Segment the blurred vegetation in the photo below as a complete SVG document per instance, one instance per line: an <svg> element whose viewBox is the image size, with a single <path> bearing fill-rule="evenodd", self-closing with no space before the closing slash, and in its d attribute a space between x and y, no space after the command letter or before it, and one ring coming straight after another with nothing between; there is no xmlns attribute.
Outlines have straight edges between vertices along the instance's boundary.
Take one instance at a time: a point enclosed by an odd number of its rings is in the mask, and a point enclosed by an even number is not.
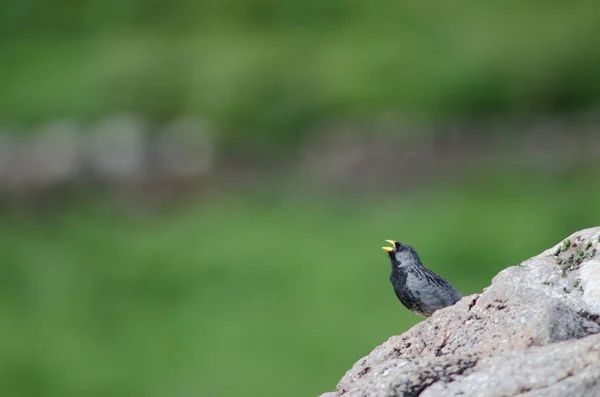
<svg viewBox="0 0 600 397"><path fill-rule="evenodd" d="M414 244L425 262L467 294L479 292L499 270L538 253L578 229L598 224L598 164L577 164L567 173L493 173L463 180L452 180L402 195L378 192L336 196L271 186L234 194L206 194L198 203L153 215L87 201L54 207L42 218L4 210L0 215L0 391L1 397L136 396L308 396L332 389L345 370L376 345L421 320L398 304L388 280L389 265L380 247L388 237ZM600 110L600 7L597 1L459 2L304 0L53 1L3 0L0 9L0 124L27 126L65 118L86 122L129 111L156 125L182 115L196 114L213 126L222 144L243 146L250 142L278 148L296 144L323 123L337 120L360 123L392 118L413 121L552 115Z"/></svg>
<svg viewBox="0 0 600 397"><path fill-rule="evenodd" d="M546 178L535 175L487 175L393 198L303 197L268 190L246 194L208 198L194 207L166 212L158 216L120 214L99 206L74 206L46 217L43 222L24 219L9 213L1 216L0 264L0 389L2 396L209 396L310 396L331 389L353 362L389 337L400 333L421 320L398 304L388 280L389 264L380 248L386 238L402 239L416 246L426 264L452 281L465 295L481 291L499 270L543 251L573 231L599 223L597 199L600 190L595 173L583 172Z"/></svg>
<svg viewBox="0 0 600 397"><path fill-rule="evenodd" d="M91 120L116 112L133 111L158 124L183 113L196 113L215 125L224 143L257 141L275 144L293 144L325 118L375 119L391 112L407 119L440 120L449 117L515 116L597 109L600 102L600 53L597 49L600 35L600 7L596 1L558 2L554 1L462 2L431 2L383 0L367 1L339 0L326 1L258 0L101 1L75 2L65 0L50 1L4 1L0 15L0 87L0 120L29 123L64 117Z"/></svg>

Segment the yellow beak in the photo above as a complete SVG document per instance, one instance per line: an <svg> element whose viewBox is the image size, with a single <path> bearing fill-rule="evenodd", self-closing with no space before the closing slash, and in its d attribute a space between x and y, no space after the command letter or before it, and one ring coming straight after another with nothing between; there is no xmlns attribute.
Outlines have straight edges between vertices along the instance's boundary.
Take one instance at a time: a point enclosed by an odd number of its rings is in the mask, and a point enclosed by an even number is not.
<svg viewBox="0 0 600 397"><path fill-rule="evenodd" d="M382 249L388 252L393 252L395 250L395 246L396 242L393 240L384 240L387 242L391 244L393 246L391 247L382 247Z"/></svg>

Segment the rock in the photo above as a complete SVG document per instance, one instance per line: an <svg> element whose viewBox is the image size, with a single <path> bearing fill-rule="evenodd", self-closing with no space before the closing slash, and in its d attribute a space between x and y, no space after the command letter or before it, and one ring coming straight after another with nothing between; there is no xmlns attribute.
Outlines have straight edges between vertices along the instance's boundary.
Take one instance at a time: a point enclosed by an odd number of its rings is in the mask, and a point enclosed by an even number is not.
<svg viewBox="0 0 600 397"><path fill-rule="evenodd" d="M210 133L201 121L191 117L182 117L167 125L158 136L155 145L155 153L156 171L161 177L178 180L183 179L196 179L205 175L211 170L214 164L216 148Z"/></svg>
<svg viewBox="0 0 600 397"><path fill-rule="evenodd" d="M0 127L0 193L6 190L7 184L10 180L11 173L14 168L14 164L18 157L15 153L17 148L15 141L10 135L7 128Z"/></svg>
<svg viewBox="0 0 600 397"><path fill-rule="evenodd" d="M400 336L394 336L358 362L346 373L337 386L336 396L495 396L517 395L532 396L562 396L568 393L579 396L598 396L600 388L600 260L600 227L579 231L539 255L499 273L482 293L465 297L455 305L438 311Z"/></svg>
<svg viewBox="0 0 600 397"><path fill-rule="evenodd" d="M453 378L451 382L437 382L426 389L420 396L424 397L445 396L505 396L509 395L538 396L565 396L569 394L577 396L597 396L600 389L600 335L593 335L582 339L533 348L523 351L514 351L499 356L479 358L474 366L470 367L471 372L460 377Z"/></svg>
<svg viewBox="0 0 600 397"><path fill-rule="evenodd" d="M146 141L147 127L141 118L133 115L116 115L103 120L91 128L86 147L86 161L93 174L102 180L117 184L126 184L138 181L145 176L147 161L147 152Z"/></svg>
<svg viewBox="0 0 600 397"><path fill-rule="evenodd" d="M324 188L360 189L380 187L393 188L405 188L431 175L432 167L432 140L428 139L430 132L427 127L405 126L391 127L338 124L325 126L311 134L313 138L309 139L300 149L300 177ZM428 161L422 161L425 157Z"/></svg>
<svg viewBox="0 0 600 397"><path fill-rule="evenodd" d="M73 181L80 171L80 134L76 122L61 121L48 124L41 127L34 133L25 135L27 136L12 144L13 157L9 159L8 184L16 191L28 191L53 188Z"/></svg>

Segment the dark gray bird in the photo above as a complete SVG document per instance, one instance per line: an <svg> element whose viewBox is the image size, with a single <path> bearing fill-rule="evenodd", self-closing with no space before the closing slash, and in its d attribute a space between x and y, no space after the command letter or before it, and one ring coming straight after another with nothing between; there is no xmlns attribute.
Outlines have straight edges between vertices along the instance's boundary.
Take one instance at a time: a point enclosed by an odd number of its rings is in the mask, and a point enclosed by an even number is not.
<svg viewBox="0 0 600 397"><path fill-rule="evenodd" d="M461 294L446 280L423 265L416 251L407 244L390 240L385 240L394 247L382 247L389 255L392 267L390 279L397 297L404 306L413 312L421 316L430 317L436 310L453 305L462 298Z"/></svg>

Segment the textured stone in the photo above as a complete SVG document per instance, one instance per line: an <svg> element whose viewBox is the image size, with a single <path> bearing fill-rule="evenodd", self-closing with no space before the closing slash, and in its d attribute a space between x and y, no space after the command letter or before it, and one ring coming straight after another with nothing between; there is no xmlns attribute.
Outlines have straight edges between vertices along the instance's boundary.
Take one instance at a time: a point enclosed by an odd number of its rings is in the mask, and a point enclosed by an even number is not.
<svg viewBox="0 0 600 397"><path fill-rule="evenodd" d="M558 396L570 392L584 396L600 395L596 388L600 383L600 334L600 300L600 264L596 252L600 252L600 227L578 232L539 255L499 273L482 293L465 297L455 305L435 312L432 317L416 325L400 336L394 336L355 364L338 383L336 395L353 396L470 396L541 395Z"/></svg>
<svg viewBox="0 0 600 397"><path fill-rule="evenodd" d="M459 395L464 397L485 395L490 397L522 394L528 396L563 396L575 392L575 396L597 396L600 389L588 388L592 385L600 386L600 335L594 335L579 340L558 343L547 346L532 348L525 351L515 351L497 356L482 358L464 376L455 378L452 382L438 382L425 390L421 395L422 397L449 396Z"/></svg>

